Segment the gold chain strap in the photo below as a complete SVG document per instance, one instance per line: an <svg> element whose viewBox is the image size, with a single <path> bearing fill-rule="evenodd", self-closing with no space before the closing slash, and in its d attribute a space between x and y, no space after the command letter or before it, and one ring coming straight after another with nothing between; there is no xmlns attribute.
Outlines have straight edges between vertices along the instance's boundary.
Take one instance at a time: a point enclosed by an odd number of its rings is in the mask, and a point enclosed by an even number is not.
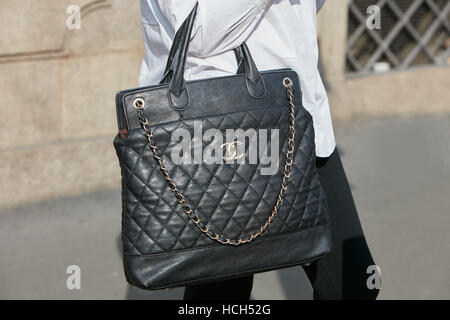
<svg viewBox="0 0 450 320"><path fill-rule="evenodd" d="M149 147L150 147L164 177L169 187L175 196L178 202L188 216L197 227L210 238L217 241L222 244L238 245L250 242L262 234L266 228L270 225L273 219L277 214L283 202L284 197L287 191L289 181L291 173L291 167L293 163L295 140L295 112L294 97L291 78L284 78L283 85L287 88L289 101L289 111L290 115L289 124L288 144L284 169L283 176L279 193L271 214L264 224L260 227L258 231L252 234L247 238L235 240L216 234L203 224L197 215L186 200L183 194L178 189L175 183L169 175L168 170L158 152L158 148L153 141L154 137L152 133L148 128L149 122L143 115L142 111L145 106L145 102L141 97L134 100L134 106L137 110L138 117L141 125L147 138Z"/></svg>

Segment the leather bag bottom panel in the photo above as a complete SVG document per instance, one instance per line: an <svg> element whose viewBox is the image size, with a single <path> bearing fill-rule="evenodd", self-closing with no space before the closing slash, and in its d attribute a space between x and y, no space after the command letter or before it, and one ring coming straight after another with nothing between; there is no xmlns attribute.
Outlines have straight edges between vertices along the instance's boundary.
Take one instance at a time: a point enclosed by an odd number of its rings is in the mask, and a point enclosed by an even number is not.
<svg viewBox="0 0 450 320"><path fill-rule="evenodd" d="M145 256L133 256L127 255L123 257L126 280L131 284L141 288L153 290L201 283L210 280L221 280L292 266L305 264L316 260L330 252L331 236L328 223L308 229L272 237L262 238L250 243L239 246L219 245L169 253L157 254Z"/></svg>

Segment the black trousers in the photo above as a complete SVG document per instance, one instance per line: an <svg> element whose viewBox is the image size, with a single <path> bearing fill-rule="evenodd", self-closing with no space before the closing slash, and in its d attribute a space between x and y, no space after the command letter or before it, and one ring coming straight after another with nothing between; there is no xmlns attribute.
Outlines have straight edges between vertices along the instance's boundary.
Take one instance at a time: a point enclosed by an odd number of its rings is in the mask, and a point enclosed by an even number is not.
<svg viewBox="0 0 450 320"><path fill-rule="evenodd" d="M378 289L369 289L366 283L369 276L366 271L368 267L375 264L373 260L365 239L351 192L340 158L338 150L336 149L329 158L317 158L316 164L320 180L326 194L331 218L331 226L333 245L332 252L324 258L306 267L303 267L313 287L315 300L324 300L361 299L366 300L375 299L378 294ZM221 300L231 299L248 300L251 294L253 282L253 275L239 278L196 285L186 286L184 294L184 300L212 299Z"/></svg>

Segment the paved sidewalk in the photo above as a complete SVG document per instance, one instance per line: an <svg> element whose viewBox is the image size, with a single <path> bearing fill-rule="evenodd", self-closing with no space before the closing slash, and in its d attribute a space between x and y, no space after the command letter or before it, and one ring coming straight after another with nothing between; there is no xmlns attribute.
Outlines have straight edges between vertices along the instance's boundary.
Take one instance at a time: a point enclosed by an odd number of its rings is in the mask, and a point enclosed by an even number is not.
<svg viewBox="0 0 450 320"><path fill-rule="evenodd" d="M450 299L450 234L448 230L450 223L450 115L436 116L395 117L373 120L360 120L349 123L335 123L338 144L369 244L373 252L374 257L382 272L382 288L381 299ZM24 207L0 211L0 299L180 299L184 289L174 289L167 291L147 291L131 288L124 280L120 256L120 190L110 190L69 198L59 199ZM253 293L253 299L310 299L312 294L310 286L301 268L297 267L256 275ZM70 291L66 287L66 267L74 264L80 266L82 271L82 289Z"/></svg>

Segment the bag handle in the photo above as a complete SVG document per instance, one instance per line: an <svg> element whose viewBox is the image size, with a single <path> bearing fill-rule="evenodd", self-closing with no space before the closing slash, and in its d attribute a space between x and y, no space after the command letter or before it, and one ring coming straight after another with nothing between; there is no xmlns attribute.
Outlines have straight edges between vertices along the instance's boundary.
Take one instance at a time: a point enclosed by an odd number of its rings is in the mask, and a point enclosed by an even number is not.
<svg viewBox="0 0 450 320"><path fill-rule="evenodd" d="M180 111L189 107L190 103L189 93L184 78L185 64L193 28L197 13L198 3L197 3L187 18L176 33L168 57L165 70L162 78L159 84L170 83L168 95L170 105L176 110ZM235 49L235 54L238 61L238 73L245 74L247 88L250 95L255 98L261 98L265 96L266 90L264 81L254 62L247 45L244 43Z"/></svg>
<svg viewBox="0 0 450 320"><path fill-rule="evenodd" d="M237 246L242 244L251 242L262 234L272 222L282 205L287 190L294 158L295 146L295 109L293 88L293 84L292 80L288 78L283 78L283 86L286 87L289 104L289 132L287 138L287 145L286 156L280 188L275 205L273 206L271 214L264 223L257 231L252 233L247 238L232 239L226 236L215 233L203 222L202 222L189 203L182 192L178 189L176 184L169 174L169 171L164 162L158 150L153 133L149 127L149 123L148 119L144 117L143 110L145 107L145 101L137 99L133 104L137 111L138 118L147 139L147 143L153 154L154 159L158 165L161 172L169 188L176 198L178 203L192 222L196 225L199 230L205 234L211 239L225 245L230 245Z"/></svg>

